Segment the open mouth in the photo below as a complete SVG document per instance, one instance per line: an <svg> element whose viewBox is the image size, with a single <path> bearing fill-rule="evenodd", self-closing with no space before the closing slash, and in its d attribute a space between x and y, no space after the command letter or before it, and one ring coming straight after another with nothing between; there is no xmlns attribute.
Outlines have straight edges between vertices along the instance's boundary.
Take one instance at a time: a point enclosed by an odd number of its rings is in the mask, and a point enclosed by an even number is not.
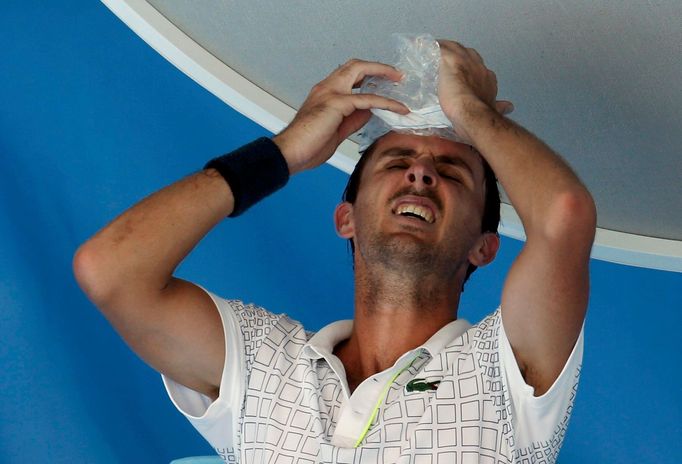
<svg viewBox="0 0 682 464"><path fill-rule="evenodd" d="M396 207L395 214L400 215L406 217L411 217L419 219L430 224L434 222L435 218L431 210L428 208L418 205L408 203L404 203Z"/></svg>

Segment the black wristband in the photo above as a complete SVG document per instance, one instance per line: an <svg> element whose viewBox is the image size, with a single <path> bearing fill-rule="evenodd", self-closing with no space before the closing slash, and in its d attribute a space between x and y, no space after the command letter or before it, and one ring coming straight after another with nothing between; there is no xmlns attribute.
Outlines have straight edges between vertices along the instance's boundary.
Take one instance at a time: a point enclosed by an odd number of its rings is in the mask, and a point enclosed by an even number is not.
<svg viewBox="0 0 682 464"><path fill-rule="evenodd" d="M288 165L279 148L270 138L262 137L228 154L213 159L205 165L204 169L214 168L222 175L229 185L234 197L234 210L228 217L235 217L241 214L254 204L282 187L287 183L289 176L289 170Z"/></svg>

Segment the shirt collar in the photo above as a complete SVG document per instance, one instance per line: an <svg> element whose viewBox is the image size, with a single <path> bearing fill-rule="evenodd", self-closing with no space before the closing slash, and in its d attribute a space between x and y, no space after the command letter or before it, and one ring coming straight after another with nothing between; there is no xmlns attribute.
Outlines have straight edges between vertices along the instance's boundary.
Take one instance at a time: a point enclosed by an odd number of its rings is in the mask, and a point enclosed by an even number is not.
<svg viewBox="0 0 682 464"><path fill-rule="evenodd" d="M340 342L350 337L353 325L353 320L341 320L329 324L313 335L303 349L302 355L310 359L315 359L326 358L332 354L335 346Z"/></svg>
<svg viewBox="0 0 682 464"><path fill-rule="evenodd" d="M439 353L449 343L463 335L472 325L465 319L458 319L447 324L430 337L420 348L425 349L433 357Z"/></svg>
<svg viewBox="0 0 682 464"><path fill-rule="evenodd" d="M303 348L302 355L310 359L318 359L322 358L329 359L333 352L335 346L340 342L350 337L353 325L353 320L341 320L329 324L313 335ZM410 351L411 353L421 349L425 350L433 357L443 349L450 342L459 337L471 327L470 323L463 319L458 319L449 323L440 329L433 335L422 345Z"/></svg>

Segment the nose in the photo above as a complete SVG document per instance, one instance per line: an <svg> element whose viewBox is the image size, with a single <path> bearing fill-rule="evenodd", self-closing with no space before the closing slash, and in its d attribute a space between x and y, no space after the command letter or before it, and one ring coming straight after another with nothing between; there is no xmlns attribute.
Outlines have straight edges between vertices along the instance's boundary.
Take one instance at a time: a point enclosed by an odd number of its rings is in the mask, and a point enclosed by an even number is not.
<svg viewBox="0 0 682 464"><path fill-rule="evenodd" d="M434 188L437 184L437 174L432 162L424 157L415 160L406 171L405 175L409 183L414 185L418 189L424 186Z"/></svg>

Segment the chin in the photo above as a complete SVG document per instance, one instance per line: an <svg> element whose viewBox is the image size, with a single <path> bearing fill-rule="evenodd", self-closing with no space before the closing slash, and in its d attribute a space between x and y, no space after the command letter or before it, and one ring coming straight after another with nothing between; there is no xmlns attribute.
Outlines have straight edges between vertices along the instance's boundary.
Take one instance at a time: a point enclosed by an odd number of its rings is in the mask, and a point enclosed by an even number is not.
<svg viewBox="0 0 682 464"><path fill-rule="evenodd" d="M422 238L410 233L401 233L388 236L379 236L374 238L369 245L363 255L368 262L373 262L396 269L415 268L423 268L434 269L434 266L439 260L443 256L432 243L429 243Z"/></svg>

